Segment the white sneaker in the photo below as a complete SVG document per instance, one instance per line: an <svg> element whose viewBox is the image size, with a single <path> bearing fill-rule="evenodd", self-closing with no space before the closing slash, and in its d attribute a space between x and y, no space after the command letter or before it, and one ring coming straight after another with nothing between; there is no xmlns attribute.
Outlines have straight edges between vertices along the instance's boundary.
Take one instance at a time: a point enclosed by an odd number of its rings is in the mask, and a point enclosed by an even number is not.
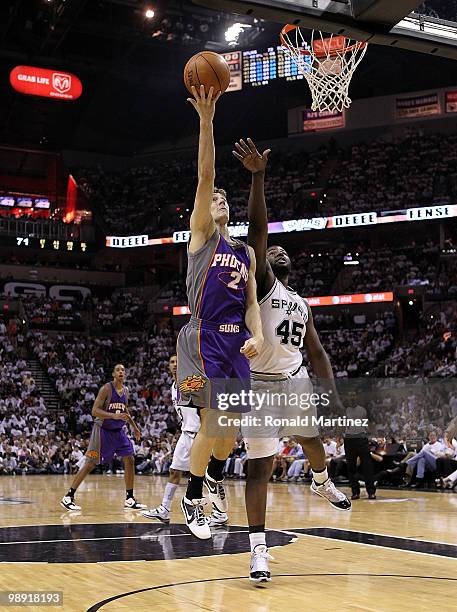
<svg viewBox="0 0 457 612"><path fill-rule="evenodd" d="M351 510L352 505L350 501L344 493L335 487L334 484L329 477L322 485L319 485L313 480L310 488L312 492L327 500L334 508L345 511Z"/></svg>
<svg viewBox="0 0 457 612"><path fill-rule="evenodd" d="M210 502L211 502L214 509L214 507L221 513L227 513L228 508L228 504L224 487L222 483L224 481L217 481L210 477L206 470L204 481L203 483L207 489Z"/></svg>
<svg viewBox="0 0 457 612"><path fill-rule="evenodd" d="M205 498L189 500L184 496L181 501L181 506L184 516L186 524L193 535L200 539L211 539L211 532L205 516L203 507L208 502Z"/></svg>
<svg viewBox="0 0 457 612"><path fill-rule="evenodd" d="M250 568L250 581L258 583L271 581L271 577L269 569L268 561L274 558L268 553L268 548L262 544L258 544L251 553Z"/></svg>
<svg viewBox="0 0 457 612"><path fill-rule="evenodd" d="M59 504L64 508L71 511L81 510L81 507L75 504L74 499L69 496L64 496Z"/></svg>
<svg viewBox="0 0 457 612"><path fill-rule="evenodd" d="M155 519L159 520L163 523L168 524L170 523L170 511L166 509L163 505L159 505L159 506L155 508L149 509L140 513L144 517L150 519Z"/></svg>
<svg viewBox="0 0 457 612"><path fill-rule="evenodd" d="M132 510L132 509L136 510L140 510L147 509L147 505L137 502L135 498L134 497L130 497L125 500L124 507L125 510Z"/></svg>
<svg viewBox="0 0 457 612"><path fill-rule="evenodd" d="M212 514L208 517L206 519L208 523L209 527L213 527L217 526L226 525L228 522L228 517L227 513L223 512L219 512L217 508L213 505Z"/></svg>

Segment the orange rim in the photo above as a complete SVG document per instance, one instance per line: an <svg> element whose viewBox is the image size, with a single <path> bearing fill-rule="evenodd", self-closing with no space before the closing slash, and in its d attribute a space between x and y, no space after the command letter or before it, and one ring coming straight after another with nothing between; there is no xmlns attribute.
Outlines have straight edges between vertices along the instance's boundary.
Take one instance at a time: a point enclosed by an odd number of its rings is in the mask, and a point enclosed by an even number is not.
<svg viewBox="0 0 457 612"><path fill-rule="evenodd" d="M285 36L293 30L297 30L298 26L290 24L286 24L280 32L280 38L282 45L286 47L289 51L298 53L307 56L314 56L319 59L327 57L338 56L341 52L348 53L355 49L362 49L369 44L365 42L356 42L356 43L346 47L337 48L328 53L320 53L312 52L309 50L300 48L290 44L286 41ZM349 40L346 37L345 40Z"/></svg>

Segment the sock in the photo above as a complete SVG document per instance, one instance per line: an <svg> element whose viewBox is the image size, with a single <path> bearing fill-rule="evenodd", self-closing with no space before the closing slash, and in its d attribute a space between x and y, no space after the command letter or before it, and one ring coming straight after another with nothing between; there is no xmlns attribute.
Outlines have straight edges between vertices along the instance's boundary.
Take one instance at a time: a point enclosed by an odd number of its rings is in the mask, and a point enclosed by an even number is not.
<svg viewBox="0 0 457 612"><path fill-rule="evenodd" d="M73 499L76 492L76 489L72 488L70 488L67 494L67 496Z"/></svg>
<svg viewBox="0 0 457 612"><path fill-rule="evenodd" d="M257 545L262 545L266 546L266 542L265 529L264 524L259 526L249 527L250 532L249 535L251 549L251 553Z"/></svg>
<svg viewBox="0 0 457 612"><path fill-rule="evenodd" d="M126 499L132 498L134 497L133 493L133 489L128 489L130 490L126 490Z"/></svg>
<svg viewBox="0 0 457 612"><path fill-rule="evenodd" d="M314 471L313 469L313 478L315 482L317 485L321 485L329 478L327 470L325 467L323 471Z"/></svg>
<svg viewBox="0 0 457 612"><path fill-rule="evenodd" d="M223 471L225 466L226 460L220 460L216 459L212 454L210 460L208 464L207 471L208 475L213 479L217 481L223 481Z"/></svg>
<svg viewBox="0 0 457 612"><path fill-rule="evenodd" d="M174 496L176 492L178 486L179 485L168 482L165 488L163 499L161 505L169 511L170 511L171 504Z"/></svg>
<svg viewBox="0 0 457 612"><path fill-rule="evenodd" d="M186 492L186 498L190 500L203 498L203 483L204 477L197 476L191 473L190 475Z"/></svg>

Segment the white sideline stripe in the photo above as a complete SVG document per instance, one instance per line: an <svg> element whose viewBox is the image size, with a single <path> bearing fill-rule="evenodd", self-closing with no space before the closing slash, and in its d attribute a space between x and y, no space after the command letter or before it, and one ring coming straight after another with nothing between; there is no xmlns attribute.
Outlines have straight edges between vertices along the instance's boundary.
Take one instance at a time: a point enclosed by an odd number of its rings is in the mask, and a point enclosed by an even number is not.
<svg viewBox="0 0 457 612"><path fill-rule="evenodd" d="M100 564L117 563L135 563L146 562L145 558L141 560L129 560L111 561L99 561L96 563Z"/></svg>
<svg viewBox="0 0 457 612"><path fill-rule="evenodd" d="M441 544L449 546L457 546L453 543L431 540L423 540L421 536L414 536L416 537L385 534L376 532L337 528L333 527L325 528L327 527L314 527L311 529L331 529L337 531L347 531L353 533L364 533L370 535L375 535L390 538L400 539L420 542L425 543L437 544ZM299 535L317 535L315 534L311 534L296 532L293 531L293 529L307 529L302 527L296 528L288 528L292 534ZM343 542L347 541L335 538L330 538ZM283 530L285 534L290 532L284 530ZM317 537L329 537L327 536L322 536L318 535ZM281 530L277 530L271 529L274 531L281 531ZM403 550L401 549L394 549L397 550Z"/></svg>
<svg viewBox="0 0 457 612"><path fill-rule="evenodd" d="M331 538L330 536L323 536L312 534L304 534L298 533L297 535L304 537L311 537L323 539L327 539L335 543L343 543L360 545L367 546L372 547L370 548L376 547L382 550L389 550L403 553L433 556L436 560L436 556L442 559L447 559L455 561L455 557L450 557L446 555L441 555L437 553L431 553L392 547L379 544L361 542L357 542L349 540L343 540L335 538ZM411 543L412 542L416 541L410 539ZM431 579L436 578L432 576Z"/></svg>
<svg viewBox="0 0 457 612"><path fill-rule="evenodd" d="M110 537L88 538L57 539L53 540L40 540L24 541L0 542L0 546L3 545L26 544L45 543L70 542L91 541L112 540L135 539L153 539L159 537L189 537L194 535L190 533L174 534L161 534L160 533L152 535L146 534L138 536L122 536ZM226 533L230 534L237 533L248 533L247 528L246 530L226 531L224 532L218 531L218 533Z"/></svg>
<svg viewBox="0 0 457 612"><path fill-rule="evenodd" d="M37 564L47 564L50 562L42 562L28 561L24 562L10 561L3 561L0 563L7 564L28 564L33 563L34 565Z"/></svg>

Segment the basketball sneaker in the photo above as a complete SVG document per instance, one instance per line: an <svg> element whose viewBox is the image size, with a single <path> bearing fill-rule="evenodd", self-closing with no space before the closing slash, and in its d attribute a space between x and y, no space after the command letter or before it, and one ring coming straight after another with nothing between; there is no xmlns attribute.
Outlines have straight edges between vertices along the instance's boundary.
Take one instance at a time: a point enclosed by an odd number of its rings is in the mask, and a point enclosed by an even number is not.
<svg viewBox="0 0 457 612"><path fill-rule="evenodd" d="M127 510L140 510L147 509L147 505L139 503L134 497L130 497L125 500L124 505L124 509Z"/></svg>
<svg viewBox="0 0 457 612"><path fill-rule="evenodd" d="M268 552L268 548L262 544L258 544L251 553L250 570L250 581L257 583L271 581L271 577L268 563L273 557Z"/></svg>
<svg viewBox="0 0 457 612"><path fill-rule="evenodd" d="M213 527L217 526L226 525L228 522L228 514L224 512L220 512L214 504L211 515L206 519L208 523L209 527Z"/></svg>
<svg viewBox="0 0 457 612"><path fill-rule="evenodd" d="M184 516L186 524L193 535L200 539L211 539L211 532L205 516L203 507L208 502L205 498L189 500L184 496L181 501L181 506Z"/></svg>
<svg viewBox="0 0 457 612"><path fill-rule="evenodd" d="M81 510L81 507L75 504L74 500L75 499L69 496L64 496L59 504L64 508L71 511Z"/></svg>
<svg viewBox="0 0 457 612"><path fill-rule="evenodd" d="M143 517L150 519L156 519L160 521L165 524L170 524L170 511L166 509L163 505L159 505L158 507L144 511L140 513Z"/></svg>
<svg viewBox="0 0 457 612"><path fill-rule="evenodd" d="M224 481L217 481L210 477L207 471L205 473L204 484L208 491L209 500L212 504L213 508L215 507L220 513L226 513L228 509L228 504L224 487L222 483Z"/></svg>
<svg viewBox="0 0 457 612"><path fill-rule="evenodd" d="M350 510L352 505L346 495L335 487L335 486L329 477L322 485L319 485L313 480L310 488L313 493L327 500L334 508L345 511Z"/></svg>

